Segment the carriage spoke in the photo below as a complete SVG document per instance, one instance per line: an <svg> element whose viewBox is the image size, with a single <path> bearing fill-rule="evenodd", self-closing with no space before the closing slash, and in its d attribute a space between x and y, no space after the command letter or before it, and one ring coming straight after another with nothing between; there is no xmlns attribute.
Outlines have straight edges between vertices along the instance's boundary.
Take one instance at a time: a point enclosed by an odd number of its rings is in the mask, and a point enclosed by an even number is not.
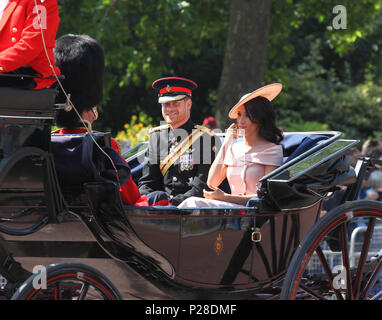
<svg viewBox="0 0 382 320"><path fill-rule="evenodd" d="M364 267L366 262L369 250L371 239L372 237L375 224L375 218L370 218L368 226L365 235L361 253L360 258L358 265L353 291L354 291L354 298L358 300L360 293Z"/></svg>
<svg viewBox="0 0 382 320"><path fill-rule="evenodd" d="M58 281L55 286L54 291L54 296L55 300L61 300L62 296L61 298L61 289L60 282Z"/></svg>
<svg viewBox="0 0 382 320"><path fill-rule="evenodd" d="M289 267L281 294L281 299L295 299L303 297L299 294L305 289L313 290L318 298L320 294L325 299L331 299L337 296L337 300L367 300L382 300L382 251L381 247L382 211L382 202L362 200L345 203L337 208L331 210L328 214L321 218L304 239L297 250ZM362 230L362 236L357 236ZM349 234L351 230L351 239Z"/></svg>
<svg viewBox="0 0 382 320"><path fill-rule="evenodd" d="M89 284L85 283L83 283L82 286L79 297L78 296L78 300L85 300L86 295L88 292L89 288Z"/></svg>
<svg viewBox="0 0 382 320"><path fill-rule="evenodd" d="M325 256L320 246L318 246L315 250L323 268L328 278L330 285L332 288L338 300L343 300L343 298L341 294L338 290L333 287L333 283L334 277L330 269L329 265Z"/></svg>
<svg viewBox="0 0 382 320"><path fill-rule="evenodd" d="M353 300L353 293L351 279L352 279L350 265L348 249L348 238L347 234L348 230L346 223L343 223L340 227L340 236L342 252L342 260L345 271L346 283L346 298L350 300Z"/></svg>
<svg viewBox="0 0 382 320"><path fill-rule="evenodd" d="M324 297L318 294L306 286L302 284L300 284L299 287L308 294L317 300L324 300Z"/></svg>
<svg viewBox="0 0 382 320"><path fill-rule="evenodd" d="M380 274L382 270L382 259L381 259L378 264L374 271L370 277L365 287L365 288L360 296L360 299L365 299L365 298L370 290L372 289L378 280Z"/></svg>

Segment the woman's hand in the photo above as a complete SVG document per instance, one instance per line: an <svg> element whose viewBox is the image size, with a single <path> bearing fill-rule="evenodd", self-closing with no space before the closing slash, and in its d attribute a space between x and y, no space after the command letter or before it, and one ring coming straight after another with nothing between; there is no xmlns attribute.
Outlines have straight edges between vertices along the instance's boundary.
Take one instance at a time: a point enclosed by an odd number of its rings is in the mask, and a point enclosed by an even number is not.
<svg viewBox="0 0 382 320"><path fill-rule="evenodd" d="M232 123L226 131L225 137L225 141L231 141L238 138L238 127L236 123Z"/></svg>
<svg viewBox="0 0 382 320"><path fill-rule="evenodd" d="M211 191L203 190L203 194L205 198L209 199L218 200L224 201L225 199L225 193L220 189L216 187L212 188L209 186L214 191Z"/></svg>

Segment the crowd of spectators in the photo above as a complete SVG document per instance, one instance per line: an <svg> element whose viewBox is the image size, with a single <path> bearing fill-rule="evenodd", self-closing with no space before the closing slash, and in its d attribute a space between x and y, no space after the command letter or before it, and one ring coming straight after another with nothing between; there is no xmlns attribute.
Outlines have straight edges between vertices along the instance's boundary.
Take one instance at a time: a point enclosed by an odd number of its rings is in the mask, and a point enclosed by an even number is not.
<svg viewBox="0 0 382 320"><path fill-rule="evenodd" d="M377 165L376 167L368 172L363 183L359 199L376 200L382 200L382 167ZM365 157L369 157L382 160L382 142L378 140L367 140L363 143L361 151L361 155Z"/></svg>

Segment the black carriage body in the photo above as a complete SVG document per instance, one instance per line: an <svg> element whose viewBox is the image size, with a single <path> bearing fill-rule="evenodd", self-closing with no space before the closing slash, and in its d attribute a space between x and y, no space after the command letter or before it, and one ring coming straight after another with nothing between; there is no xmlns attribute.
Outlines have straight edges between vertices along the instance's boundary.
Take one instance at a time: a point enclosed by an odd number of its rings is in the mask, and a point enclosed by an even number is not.
<svg viewBox="0 0 382 320"><path fill-rule="evenodd" d="M271 293L285 274L290 260L303 237L318 219L323 197L338 184L355 180L355 175L349 166L337 166L344 152L357 142L340 139L341 134L337 132L297 133L286 134L283 143L285 159L285 164L263 179L259 198L250 199L247 207L179 209L175 207L139 207L123 206L116 185L104 183L88 183L77 197L61 188L56 175L50 142L50 126L53 120L52 101L41 102L46 108L25 108L22 103L13 109L0 104L0 125L32 126L25 131L39 130L43 137L38 145L29 145L16 138L14 151L5 155L6 135L3 130L1 137L3 154L0 164L0 208L2 239L13 256L32 272L34 265L54 263L65 260L85 262L98 268L108 276L125 297L192 299L237 299L250 298L256 294ZM134 179L139 177L144 150L144 144L131 151L128 159ZM318 173L325 170L324 179ZM99 139L105 139L101 133Z"/></svg>
<svg viewBox="0 0 382 320"><path fill-rule="evenodd" d="M167 212L165 217L150 210L143 212L139 210L126 213L129 221L139 236L149 247L162 254L172 268L168 275L173 277L178 283L199 289L189 296L195 298L224 298L224 294L231 293L227 298L235 298L234 292L237 290L238 297L249 297L248 293L238 292L244 289L251 289L251 294L262 291L280 277L286 270L289 260L301 238L316 220L319 203L311 208L283 214L279 213L273 213L262 215L250 212L254 210L232 209L207 209L193 210L193 214L186 214L176 210ZM219 288L214 293L213 288Z"/></svg>

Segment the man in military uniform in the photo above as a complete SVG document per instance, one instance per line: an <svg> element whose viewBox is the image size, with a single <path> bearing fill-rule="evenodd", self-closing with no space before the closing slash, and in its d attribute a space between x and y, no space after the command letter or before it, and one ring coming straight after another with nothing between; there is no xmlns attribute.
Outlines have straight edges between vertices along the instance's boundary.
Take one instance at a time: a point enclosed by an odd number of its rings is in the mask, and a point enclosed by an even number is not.
<svg viewBox="0 0 382 320"><path fill-rule="evenodd" d="M195 125L190 116L192 104L192 91L197 88L197 84L191 80L177 77L166 77L154 81L152 87L160 92L158 101L162 107L162 114L165 121L162 125L151 129L148 149L146 153L142 176L138 184L141 194L148 194L152 192L161 190L167 193L172 205L177 205L187 198L193 196L203 196L203 189L209 190L206 184L209 169L220 146L220 139L214 135L212 130L202 126Z"/></svg>

